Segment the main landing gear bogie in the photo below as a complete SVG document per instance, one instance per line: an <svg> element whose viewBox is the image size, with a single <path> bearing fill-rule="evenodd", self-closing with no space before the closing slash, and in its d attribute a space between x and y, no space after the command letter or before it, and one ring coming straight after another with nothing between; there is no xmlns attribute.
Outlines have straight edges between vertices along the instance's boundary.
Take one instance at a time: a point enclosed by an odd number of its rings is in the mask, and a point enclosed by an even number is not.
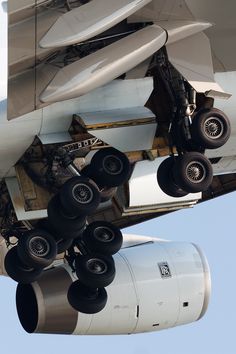
<svg viewBox="0 0 236 354"><path fill-rule="evenodd" d="M9 276L19 283L27 284L36 281L41 275L44 269L51 266L58 254L65 253L65 258L79 279L72 283L68 291L68 301L75 310L87 313L97 313L105 307L107 300L107 293L105 288L113 282L116 273L113 255L119 251L122 245L123 238L119 229L109 222L97 221L87 225L87 216L95 212L100 202L105 202L110 200L116 192L118 186L128 180L130 173L130 164L126 155L113 148L105 148L95 154L86 172L81 177L78 172L64 184L59 192L52 197L47 206L48 218L40 221L30 230L18 234L18 244L9 250L5 258L5 269Z"/></svg>
<svg viewBox="0 0 236 354"><path fill-rule="evenodd" d="M105 306L107 302L107 293L105 288L112 283L115 277L115 264L112 256L107 256L99 254L93 254L81 255L81 254L76 256L74 263L76 274L79 280L72 283L69 288L67 296L70 304L75 310L88 314L92 314L100 312Z"/></svg>
<svg viewBox="0 0 236 354"><path fill-rule="evenodd" d="M110 223L102 221L97 221L88 225L84 231L81 238L78 242L78 246L82 245L86 253L78 254L75 258L73 263L76 274L79 280L72 283L68 291L68 301L75 310L87 313L96 313L100 311L105 307L107 300L107 294L105 288L113 282L116 273L114 260L112 256L119 251L122 245L123 238L121 232L117 227Z"/></svg>
<svg viewBox="0 0 236 354"><path fill-rule="evenodd" d="M173 124L173 128L171 132L173 141L176 143L176 147L178 152L178 156L173 155L163 161L160 165L157 172L157 180L159 185L163 192L172 197L182 197L189 193L196 193L206 191L211 185L213 178L213 170L210 160L204 154L206 149L215 149L224 145L229 138L231 130L229 119L223 112L215 108L203 108L194 113L190 120L181 120L179 116L179 120ZM189 125L189 121L193 122Z"/></svg>

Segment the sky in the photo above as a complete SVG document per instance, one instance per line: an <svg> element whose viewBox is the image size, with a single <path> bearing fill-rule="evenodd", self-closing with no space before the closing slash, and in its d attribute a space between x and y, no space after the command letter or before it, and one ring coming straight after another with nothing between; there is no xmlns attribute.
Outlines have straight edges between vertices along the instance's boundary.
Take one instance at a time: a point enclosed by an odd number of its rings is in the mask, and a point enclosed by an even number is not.
<svg viewBox="0 0 236 354"><path fill-rule="evenodd" d="M0 309L0 327L1 353L47 354L52 352L57 354L74 353L119 354L123 353L134 354L155 354L159 353L168 354L212 354L236 354L236 346L235 318L236 314L236 287L235 282L236 264L236 215L235 211L236 193L230 194L198 205L193 208L179 211L135 226L124 230L124 232L163 238L175 241L184 241L193 242L199 245L206 255L211 269L212 285L212 293L208 310L205 316L198 322L158 332L143 334L115 336L73 336L29 334L25 333L18 321L15 306L15 293L16 283L10 279L0 276L0 292L1 296Z"/></svg>

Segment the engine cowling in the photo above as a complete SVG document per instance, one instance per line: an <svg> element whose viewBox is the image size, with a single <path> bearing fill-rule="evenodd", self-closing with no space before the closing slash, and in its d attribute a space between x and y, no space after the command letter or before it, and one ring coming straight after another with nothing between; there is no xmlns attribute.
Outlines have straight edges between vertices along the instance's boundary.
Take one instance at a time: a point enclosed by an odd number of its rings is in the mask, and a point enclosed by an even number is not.
<svg viewBox="0 0 236 354"><path fill-rule="evenodd" d="M127 334L154 331L189 323L200 319L206 313L210 295L210 277L209 268L205 257L196 245L189 243L162 241L148 238L140 244L127 243L128 247L123 249L114 256L116 267L116 277L113 283L107 287L108 297L107 305L101 312L91 315L76 312L67 302L67 291L72 281L76 279L70 268L66 265L58 266L47 270L38 281L29 285L18 284L16 300L18 315L23 328L30 333L91 334Z"/></svg>

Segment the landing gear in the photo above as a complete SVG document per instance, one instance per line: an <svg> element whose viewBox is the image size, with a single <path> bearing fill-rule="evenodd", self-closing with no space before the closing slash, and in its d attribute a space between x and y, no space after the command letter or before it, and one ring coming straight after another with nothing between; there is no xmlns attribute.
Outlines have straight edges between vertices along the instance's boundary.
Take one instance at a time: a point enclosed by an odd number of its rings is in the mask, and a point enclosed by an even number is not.
<svg viewBox="0 0 236 354"><path fill-rule="evenodd" d="M52 264L56 257L57 253L57 245L55 239L49 233L44 230L39 229L36 229L25 232L19 238L18 245L9 250L5 258L5 268L8 275L13 279L18 282L23 283L30 283L38 279L42 272L44 268L45 268Z"/></svg>
<svg viewBox="0 0 236 354"><path fill-rule="evenodd" d="M7 274L14 280L17 282L26 284L31 283L35 281L39 278L42 273L42 269L37 269L28 266L23 263L18 256L17 247L12 247L14 248L10 249L6 255L4 263Z"/></svg>
<svg viewBox="0 0 236 354"><path fill-rule="evenodd" d="M43 230L38 229L34 229L24 233L19 239L17 247L17 251L19 258L23 264L25 264L30 267L42 269L52 264L56 257L57 253L57 245L55 240L52 235L47 232Z"/></svg>
<svg viewBox="0 0 236 354"><path fill-rule="evenodd" d="M217 109L214 108L210 109L205 109L199 110L193 118L191 129L192 137L195 142L199 144L204 148L209 149L213 149L218 148L222 146L226 143L229 138L231 130L229 120L227 116L221 111Z"/></svg>
<svg viewBox="0 0 236 354"><path fill-rule="evenodd" d="M98 188L93 184L89 182L87 178L76 176L68 180L62 187L60 191L60 198L61 204L65 211L70 215L71 213L78 216L90 215L96 210L100 202L100 194Z"/></svg>
<svg viewBox="0 0 236 354"><path fill-rule="evenodd" d="M106 255L112 255L118 252L122 246L123 238L121 231L117 227L112 224L108 222L102 221L96 221L88 225L88 226L83 233L82 239L87 247L91 252L100 253Z"/></svg>
<svg viewBox="0 0 236 354"><path fill-rule="evenodd" d="M84 229L86 221L85 216L79 216L66 214L61 204L59 195L55 195L50 201L48 205L48 215L49 227L54 230L54 232L56 239L67 239L78 238L81 234Z"/></svg>
<svg viewBox="0 0 236 354"><path fill-rule="evenodd" d="M91 288L86 286L79 281L74 281L71 285L68 291L67 297L70 304L75 310L87 314L92 314L100 312L106 305L107 301L107 291L103 288Z"/></svg>
<svg viewBox="0 0 236 354"><path fill-rule="evenodd" d="M98 151L93 158L91 163L86 172L89 176L81 176L71 156L62 148L55 156L55 161L75 176L67 180L62 186L58 183L53 196L47 206L48 217L36 223L27 223L22 225L17 229L6 231L5 237L7 244L11 246L11 236L17 237L18 241L17 245L8 252L5 258L5 267L9 276L19 283L28 284L37 280L41 275L44 269L52 265L58 254L65 253L64 257L68 264L79 279L71 285L68 291L68 300L73 308L83 313L95 313L100 311L105 307L107 300L107 293L105 288L113 282L116 273L115 264L112 255L120 250L123 238L119 229L110 223L104 222L95 222L87 226L87 217L95 212L101 202L109 201L116 192L118 186L128 180L130 169L129 161L124 154L113 148L106 148L102 151Z"/></svg>
<svg viewBox="0 0 236 354"><path fill-rule="evenodd" d="M161 163L157 172L157 180L160 187L165 193L173 197L182 197L190 193L195 193L207 190L212 182L213 177L213 173L212 166L210 162L203 154L196 152L187 152L180 156L173 156L166 159Z"/></svg>
<svg viewBox="0 0 236 354"><path fill-rule="evenodd" d="M157 62L158 84L163 85L167 94L165 105L160 100L159 105L165 108L158 111L161 115L159 131L164 131L168 137L171 157L166 159L160 166L157 172L157 178L160 188L167 194L173 197L181 197L189 193L201 192L207 190L212 183L213 175L211 163L205 156L205 150L218 148L225 144L229 138L231 129L229 120L223 112L213 107L215 99L196 92L194 89L172 65L169 61L166 49L164 48L156 54L158 58ZM166 114L166 107L172 107ZM166 98L161 95L161 99Z"/></svg>
<svg viewBox="0 0 236 354"><path fill-rule="evenodd" d="M109 285L113 282L115 275L115 267L114 262L112 257L101 255L95 254L91 255L87 254L88 255L78 255L75 260L74 264L77 276L79 280L72 283L68 290L68 295L67 293L68 300L71 306L77 311L88 314L92 314L100 312L105 306L107 302L107 294L105 287Z"/></svg>
<svg viewBox="0 0 236 354"><path fill-rule="evenodd" d="M79 280L85 285L89 287L100 288L105 287L111 284L115 277L115 267L114 262L112 258L104 255L92 254L94 255L81 255L77 256L75 260L75 264L76 274Z"/></svg>
<svg viewBox="0 0 236 354"><path fill-rule="evenodd" d="M174 176L175 162L175 157L173 156L164 160L160 165L157 171L157 180L159 185L163 192L170 196L175 197L182 197L188 194L188 193L180 188L174 180L173 174Z"/></svg>
<svg viewBox="0 0 236 354"><path fill-rule="evenodd" d="M175 181L176 181L177 185L185 191L189 193L195 193L207 190L212 182L213 177L213 173L212 166L210 162L203 154L196 152L189 152L181 156L176 159L176 163L175 168L173 173Z"/></svg>
<svg viewBox="0 0 236 354"><path fill-rule="evenodd" d="M112 187L116 187L124 183L129 179L130 173L130 164L128 159L125 154L114 148L109 147L100 150L96 152L92 159L89 167L86 166L82 171L83 174L88 176L93 179L100 188L106 187L110 188Z"/></svg>

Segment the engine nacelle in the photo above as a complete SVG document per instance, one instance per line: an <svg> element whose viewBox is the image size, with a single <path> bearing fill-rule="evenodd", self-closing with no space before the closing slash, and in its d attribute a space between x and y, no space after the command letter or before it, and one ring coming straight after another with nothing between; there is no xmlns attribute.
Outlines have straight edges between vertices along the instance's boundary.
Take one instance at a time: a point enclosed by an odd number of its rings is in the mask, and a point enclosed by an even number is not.
<svg viewBox="0 0 236 354"><path fill-rule="evenodd" d="M113 283L107 287L108 297L107 305L101 312L91 315L76 312L69 304L67 300L67 291L72 281L76 279L70 268L65 265L53 268L44 272L43 276L35 283L28 285L18 285L16 297L17 308L20 321L23 327L27 332L73 334L127 334L154 331L189 323L200 319L206 312L210 295L210 275L207 262L202 253L196 245L189 243L163 241L147 238L146 242L142 237L143 243L138 245L132 242L114 256L116 267L116 277Z"/></svg>

